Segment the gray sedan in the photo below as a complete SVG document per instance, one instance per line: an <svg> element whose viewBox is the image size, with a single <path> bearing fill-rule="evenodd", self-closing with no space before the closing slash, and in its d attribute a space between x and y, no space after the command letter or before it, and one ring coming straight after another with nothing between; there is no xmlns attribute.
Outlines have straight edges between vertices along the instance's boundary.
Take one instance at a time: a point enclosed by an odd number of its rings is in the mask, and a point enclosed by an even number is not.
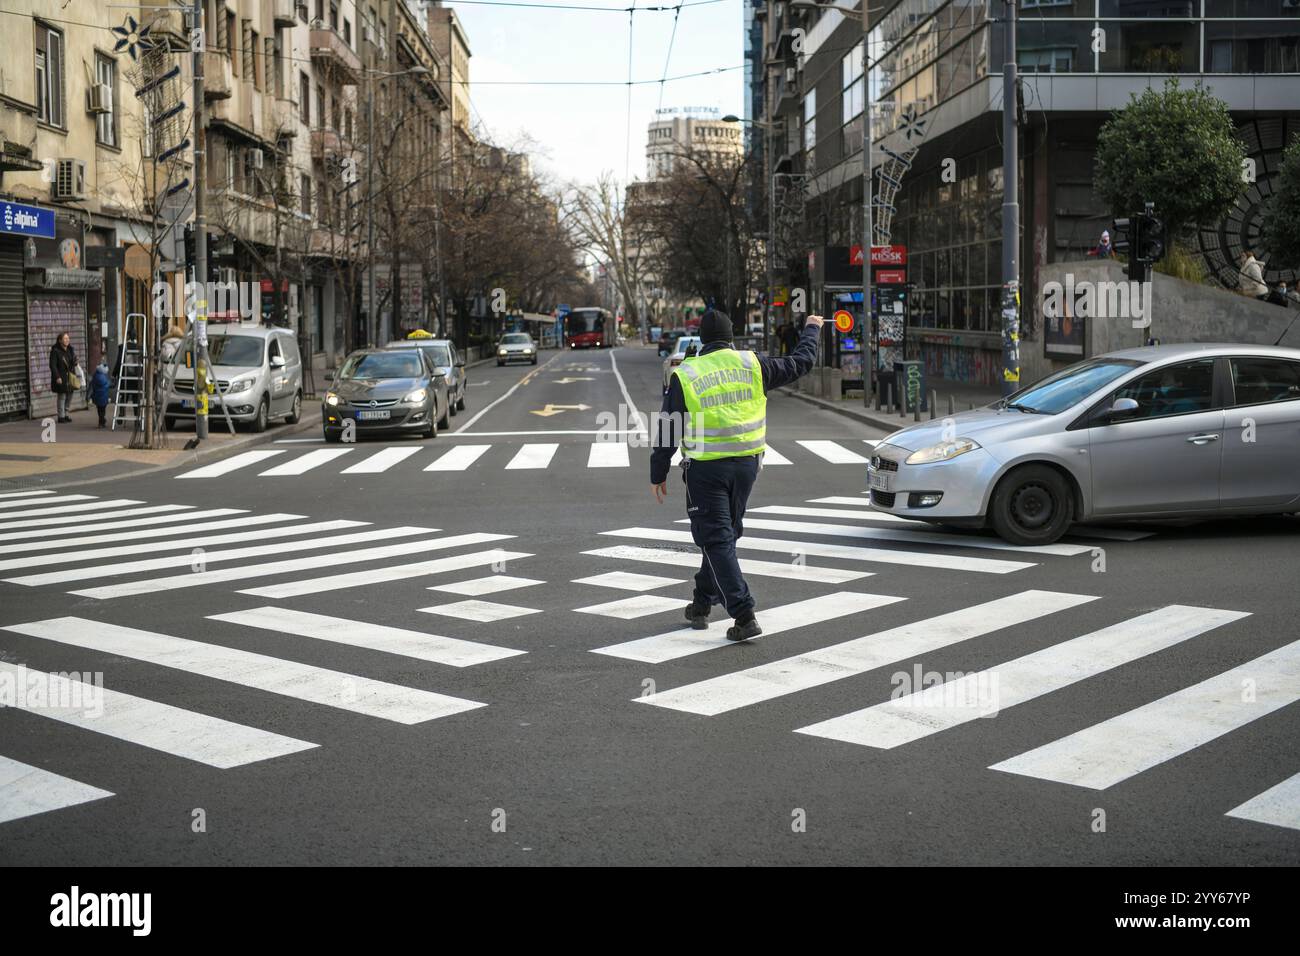
<svg viewBox="0 0 1300 956"><path fill-rule="evenodd" d="M457 350L453 342L448 339L424 338L408 338L388 343L384 348L389 349L418 348L427 353L436 371L446 379L449 399L449 409L452 416L466 408L466 387L467 383L466 364L462 355Z"/></svg>
<svg viewBox="0 0 1300 956"><path fill-rule="evenodd" d="M1192 344L1146 347L1112 353L1070 366L985 408L909 427L889 435L875 448L866 476L873 506L893 514L961 526L990 526L1004 539L1019 544L1046 544L1061 538L1073 522L1300 512L1300 350L1265 346Z"/></svg>
<svg viewBox="0 0 1300 956"><path fill-rule="evenodd" d="M424 437L435 437L439 428L448 425L449 404L446 382L420 348L403 351L368 349L351 353L344 362L323 401L322 424L326 442L339 442L350 428L354 435L385 433L414 433Z"/></svg>

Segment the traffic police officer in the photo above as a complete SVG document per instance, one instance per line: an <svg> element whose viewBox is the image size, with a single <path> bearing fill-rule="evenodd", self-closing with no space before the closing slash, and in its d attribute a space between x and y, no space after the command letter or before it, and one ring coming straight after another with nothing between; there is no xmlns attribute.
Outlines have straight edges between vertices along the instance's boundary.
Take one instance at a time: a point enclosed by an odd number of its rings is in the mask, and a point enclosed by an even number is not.
<svg viewBox="0 0 1300 956"><path fill-rule="evenodd" d="M667 494L667 480L675 448L681 446L688 513L694 542L704 552L700 571L696 574L693 598L684 615L695 629L706 629L711 606L720 603L734 620L726 635L730 641L746 640L762 633L754 612L755 604L739 567L735 544L743 532L742 521L751 489L760 469L765 445L766 396L769 391L791 383L812 369L822 316L808 316L796 349L787 357L764 357L732 347L733 325L727 314L711 309L703 315L699 331L703 348L697 356L685 358L673 373L663 401L651 457L651 486L660 504Z"/></svg>

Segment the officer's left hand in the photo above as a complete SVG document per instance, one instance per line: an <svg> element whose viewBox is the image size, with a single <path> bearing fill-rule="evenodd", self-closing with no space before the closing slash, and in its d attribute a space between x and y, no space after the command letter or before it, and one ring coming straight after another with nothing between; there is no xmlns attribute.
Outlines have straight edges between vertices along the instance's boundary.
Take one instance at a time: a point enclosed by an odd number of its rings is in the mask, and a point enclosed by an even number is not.
<svg viewBox="0 0 1300 956"><path fill-rule="evenodd" d="M662 504L667 496L667 481L656 484L652 484L652 489L658 503Z"/></svg>

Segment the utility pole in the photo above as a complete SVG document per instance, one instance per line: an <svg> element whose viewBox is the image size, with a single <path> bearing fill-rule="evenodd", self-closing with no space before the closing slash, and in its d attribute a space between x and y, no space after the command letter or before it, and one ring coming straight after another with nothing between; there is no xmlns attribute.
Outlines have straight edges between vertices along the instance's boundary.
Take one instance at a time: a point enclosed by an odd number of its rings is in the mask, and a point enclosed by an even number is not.
<svg viewBox="0 0 1300 956"><path fill-rule="evenodd" d="M1003 176L1004 199L1002 207L1002 283L1001 306L1003 345L1003 395L1009 395L1020 388L1019 319L1019 249L1020 213L1018 200L1019 182L1016 39L1017 0L1007 0L1004 5L1003 128L1002 136L1004 153Z"/></svg>
<svg viewBox="0 0 1300 956"><path fill-rule="evenodd" d="M873 104L871 92L869 55L870 47L869 0L861 0L863 58L862 64L863 102L862 125L862 183L863 195L862 284L863 294L860 331L863 384L863 406L870 407L872 367L873 359L878 361L871 348L872 325L871 290L872 249L874 244L872 147L871 113Z"/></svg>
<svg viewBox="0 0 1300 956"><path fill-rule="evenodd" d="M366 249L368 294L367 301L366 346L371 348L377 341L377 328L375 274L376 258L374 250L374 182L375 168L374 145L374 69L367 71L367 245Z"/></svg>
<svg viewBox="0 0 1300 956"><path fill-rule="evenodd" d="M194 131L195 269L196 294L193 333L195 355L194 382L195 418L195 444L208 438L208 376L209 362L206 325L207 317L208 259L205 209L206 177L207 166L205 148L204 103L205 78L204 69L204 50L206 46L202 0L194 0L192 11L191 49L193 54L193 105L192 110Z"/></svg>

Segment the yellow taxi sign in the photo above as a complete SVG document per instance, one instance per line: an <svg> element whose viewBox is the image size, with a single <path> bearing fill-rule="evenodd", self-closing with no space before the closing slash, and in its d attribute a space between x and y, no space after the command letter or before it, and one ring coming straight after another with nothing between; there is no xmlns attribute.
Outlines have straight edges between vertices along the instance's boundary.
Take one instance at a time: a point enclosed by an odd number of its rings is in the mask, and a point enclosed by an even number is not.
<svg viewBox="0 0 1300 956"><path fill-rule="evenodd" d="M841 309L836 311L833 316L833 320L836 328L839 332L846 334L852 331L854 326L854 317L852 313L846 310Z"/></svg>
<svg viewBox="0 0 1300 956"><path fill-rule="evenodd" d="M407 339L429 339L434 337L432 333L421 329L417 329L408 334Z"/></svg>

